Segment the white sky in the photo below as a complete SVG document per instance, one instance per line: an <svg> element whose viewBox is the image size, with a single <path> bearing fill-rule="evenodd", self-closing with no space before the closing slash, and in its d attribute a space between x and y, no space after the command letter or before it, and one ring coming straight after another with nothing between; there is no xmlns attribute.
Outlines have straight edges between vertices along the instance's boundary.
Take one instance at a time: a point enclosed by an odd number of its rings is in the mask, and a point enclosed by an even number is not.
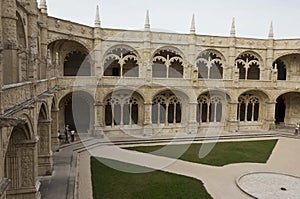
<svg viewBox="0 0 300 199"><path fill-rule="evenodd" d="M196 26L196 34L203 34L227 36L229 35L232 18L235 16L237 36L244 37L267 38L271 19L273 21L275 38L300 38L300 0L205 0L111 0L47 0L48 10L48 15L69 20L83 24L93 26L95 17L96 5L99 4L100 10L101 25L105 28L132 29L143 29L144 25L146 9L149 9L150 15L151 30L161 30L171 32L188 33L190 28L191 21L193 13L195 14Z"/></svg>

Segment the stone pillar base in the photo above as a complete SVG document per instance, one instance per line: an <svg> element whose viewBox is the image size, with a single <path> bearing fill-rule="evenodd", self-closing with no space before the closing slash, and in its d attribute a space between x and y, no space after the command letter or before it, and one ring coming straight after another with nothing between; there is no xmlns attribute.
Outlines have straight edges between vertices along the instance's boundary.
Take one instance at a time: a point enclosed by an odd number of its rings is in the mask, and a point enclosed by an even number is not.
<svg viewBox="0 0 300 199"><path fill-rule="evenodd" d="M104 138L104 134L102 129L99 127L100 128L96 128L92 130L92 136L96 138Z"/></svg>
<svg viewBox="0 0 300 199"><path fill-rule="evenodd" d="M39 155L38 158L38 176L47 176L52 175L53 169L53 165L52 156L50 155Z"/></svg>
<svg viewBox="0 0 300 199"><path fill-rule="evenodd" d="M59 142L57 136L53 137L51 137L51 146L52 152L53 152L59 151Z"/></svg>
<svg viewBox="0 0 300 199"><path fill-rule="evenodd" d="M146 137L151 137L153 135L153 131L151 127L149 126L145 127L143 129L143 136Z"/></svg>
<svg viewBox="0 0 300 199"><path fill-rule="evenodd" d="M15 190L11 190L7 191L6 198L7 199L41 199L41 195L39 191L35 188L20 188L22 189Z"/></svg>
<svg viewBox="0 0 300 199"><path fill-rule="evenodd" d="M239 132L239 121L235 120L230 120L232 121L228 121L227 125L225 127L225 131L226 131L230 132L235 133Z"/></svg>
<svg viewBox="0 0 300 199"><path fill-rule="evenodd" d="M197 134L198 132L198 123L196 122L190 122L188 128L187 127L187 132L185 133L190 134Z"/></svg>

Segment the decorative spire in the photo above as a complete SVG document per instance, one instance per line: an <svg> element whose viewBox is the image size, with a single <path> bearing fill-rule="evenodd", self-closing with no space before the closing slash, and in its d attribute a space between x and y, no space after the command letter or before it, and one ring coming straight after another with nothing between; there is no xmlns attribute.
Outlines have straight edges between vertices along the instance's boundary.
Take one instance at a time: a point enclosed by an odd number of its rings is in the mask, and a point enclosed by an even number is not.
<svg viewBox="0 0 300 199"><path fill-rule="evenodd" d="M269 39L273 39L274 35L273 27L273 23L271 20L269 32L268 38L269 36Z"/></svg>
<svg viewBox="0 0 300 199"><path fill-rule="evenodd" d="M41 13L46 14L47 14L47 7L46 0L40 0L40 7Z"/></svg>
<svg viewBox="0 0 300 199"><path fill-rule="evenodd" d="M97 4L96 10L95 25L94 26L98 28L102 27L101 26L100 16L99 11L99 7Z"/></svg>
<svg viewBox="0 0 300 199"><path fill-rule="evenodd" d="M235 23L235 19L233 16L232 22L230 34L231 37L235 37L236 35Z"/></svg>
<svg viewBox="0 0 300 199"><path fill-rule="evenodd" d="M196 33L195 22L195 16L193 13L192 20L190 30L190 34L195 34Z"/></svg>
<svg viewBox="0 0 300 199"><path fill-rule="evenodd" d="M146 31L150 31L150 23L149 14L149 10L147 10L146 15L145 23L144 30Z"/></svg>

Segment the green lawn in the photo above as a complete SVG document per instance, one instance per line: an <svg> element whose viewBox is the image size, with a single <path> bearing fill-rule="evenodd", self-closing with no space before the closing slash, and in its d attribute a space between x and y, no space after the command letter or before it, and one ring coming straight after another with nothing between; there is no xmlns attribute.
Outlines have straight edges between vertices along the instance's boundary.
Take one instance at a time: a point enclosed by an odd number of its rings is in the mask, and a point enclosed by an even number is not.
<svg viewBox="0 0 300 199"><path fill-rule="evenodd" d="M174 157L178 158L174 154L178 151L182 150L182 146L188 148L182 155L179 159L192 162L216 166L222 166L235 163L251 162L256 163L266 163L272 152L278 140L265 140L263 141L254 141L232 142L218 142L209 154L203 158L199 159L199 153L201 144L182 145L169 145L168 147L164 147L164 151L157 151L164 146L149 146L137 147L125 148L127 149L134 150L147 153L151 153L157 155L170 157L174 158Z"/></svg>
<svg viewBox="0 0 300 199"><path fill-rule="evenodd" d="M212 198L205 189L202 182L192 178L169 173L161 171L154 171L146 173L128 173L116 170L109 167L102 163L103 162L116 165L119 167L136 170L147 169L147 168L142 167L113 160L91 157L91 164L92 180L93 190L93 198L96 199L154 199L179 198L187 198L191 199L195 198L202 199Z"/></svg>

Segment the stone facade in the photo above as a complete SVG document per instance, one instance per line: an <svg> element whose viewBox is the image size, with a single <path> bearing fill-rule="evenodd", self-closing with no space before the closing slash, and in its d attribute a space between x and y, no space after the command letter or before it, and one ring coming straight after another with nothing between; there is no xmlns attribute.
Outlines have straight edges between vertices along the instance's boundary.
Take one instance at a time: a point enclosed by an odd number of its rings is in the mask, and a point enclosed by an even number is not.
<svg viewBox="0 0 300 199"><path fill-rule="evenodd" d="M38 176L52 175L52 153L58 149L57 131L63 132L67 123L80 134L101 134L108 137L120 138L134 136L174 136L178 133L202 136L209 131L235 132L246 133L250 129L267 130L282 126L294 126L300 119L298 103L300 99L299 85L300 81L300 39L287 39L277 40L273 38L272 26L267 39L239 38L235 36L234 21L229 37L199 35L195 34L194 18L189 34L151 32L148 12L144 31L109 29L101 27L99 11L96 15L95 28L48 16L46 1L42 0L38 8L36 0L2 0L0 4L0 159L0 199L21 198L40 198Z"/></svg>

